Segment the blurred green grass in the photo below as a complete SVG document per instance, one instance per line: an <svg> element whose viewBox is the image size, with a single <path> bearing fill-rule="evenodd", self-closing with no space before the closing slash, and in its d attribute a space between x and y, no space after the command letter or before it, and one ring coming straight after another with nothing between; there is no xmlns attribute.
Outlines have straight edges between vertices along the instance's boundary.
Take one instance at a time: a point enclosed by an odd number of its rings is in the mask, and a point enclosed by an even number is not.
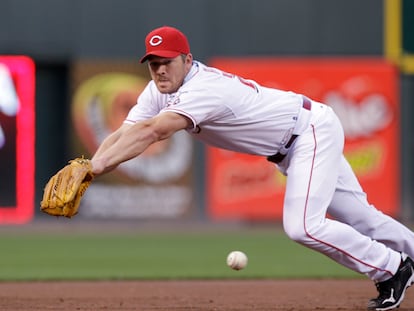
<svg viewBox="0 0 414 311"><path fill-rule="evenodd" d="M233 232L210 231L206 232L127 232L106 234L98 233L39 232L31 233L2 233L0 237L0 281L13 280L69 280L138 279L201 279L246 278L355 278L359 275L341 266L322 255L290 241L281 230L263 230L245 231L241 230ZM226 255L233 250L242 250L248 255L249 261L247 268L240 271L234 271L226 266Z"/></svg>

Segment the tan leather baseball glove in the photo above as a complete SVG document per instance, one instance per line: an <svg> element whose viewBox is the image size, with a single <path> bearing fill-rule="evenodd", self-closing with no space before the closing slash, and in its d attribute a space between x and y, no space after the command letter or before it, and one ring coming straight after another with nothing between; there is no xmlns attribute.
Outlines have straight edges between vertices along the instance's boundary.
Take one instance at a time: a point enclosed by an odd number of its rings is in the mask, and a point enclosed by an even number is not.
<svg viewBox="0 0 414 311"><path fill-rule="evenodd" d="M82 158L77 158L72 160L49 180L44 189L43 198L41 202L41 211L54 216L64 216L70 218L77 214L81 199L93 179L92 166L90 160Z"/></svg>

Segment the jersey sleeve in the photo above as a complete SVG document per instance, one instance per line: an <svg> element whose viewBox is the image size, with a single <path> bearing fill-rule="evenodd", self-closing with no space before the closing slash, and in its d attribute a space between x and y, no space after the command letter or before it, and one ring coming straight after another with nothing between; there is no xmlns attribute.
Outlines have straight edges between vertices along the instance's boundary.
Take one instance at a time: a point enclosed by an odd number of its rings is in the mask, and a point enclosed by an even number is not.
<svg viewBox="0 0 414 311"><path fill-rule="evenodd" d="M150 81L146 87L138 97L136 105L132 107L123 123L133 124L139 121L148 119L158 114L162 108L165 104L166 100L166 96L156 91L156 87L153 81Z"/></svg>
<svg viewBox="0 0 414 311"><path fill-rule="evenodd" d="M194 89L190 90L183 90L176 93L174 98L170 98L169 104L160 112L174 112L183 115L192 121L193 125L192 130L196 130L197 126L207 121L220 119L231 113L227 106L223 105L220 97L213 94L209 94L209 91L205 89Z"/></svg>

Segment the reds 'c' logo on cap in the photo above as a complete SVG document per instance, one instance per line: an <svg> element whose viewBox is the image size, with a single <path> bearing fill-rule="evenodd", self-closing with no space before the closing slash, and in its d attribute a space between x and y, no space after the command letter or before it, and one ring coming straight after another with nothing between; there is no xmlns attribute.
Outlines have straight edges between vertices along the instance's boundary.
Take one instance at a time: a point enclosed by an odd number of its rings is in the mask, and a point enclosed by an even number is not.
<svg viewBox="0 0 414 311"><path fill-rule="evenodd" d="M190 54L190 49L187 38L182 32L175 28L167 26L164 26L159 28L155 29L148 34L145 39L146 53L140 60L141 63L145 62L151 55L166 58L174 58L181 54Z"/></svg>
<svg viewBox="0 0 414 311"><path fill-rule="evenodd" d="M163 40L161 36L157 35L154 35L149 41L150 45L153 46L157 46L161 44Z"/></svg>

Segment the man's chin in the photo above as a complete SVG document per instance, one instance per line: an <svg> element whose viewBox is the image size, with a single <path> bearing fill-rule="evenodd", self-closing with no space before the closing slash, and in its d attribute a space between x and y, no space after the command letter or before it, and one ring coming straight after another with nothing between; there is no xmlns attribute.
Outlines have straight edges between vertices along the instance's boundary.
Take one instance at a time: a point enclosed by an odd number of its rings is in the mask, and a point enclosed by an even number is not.
<svg viewBox="0 0 414 311"><path fill-rule="evenodd" d="M173 93L177 91L170 86L159 84L158 83L157 87L160 93L167 94Z"/></svg>
<svg viewBox="0 0 414 311"><path fill-rule="evenodd" d="M158 89L161 93L168 93L170 89L169 85L168 85L165 83L160 82L156 84Z"/></svg>

